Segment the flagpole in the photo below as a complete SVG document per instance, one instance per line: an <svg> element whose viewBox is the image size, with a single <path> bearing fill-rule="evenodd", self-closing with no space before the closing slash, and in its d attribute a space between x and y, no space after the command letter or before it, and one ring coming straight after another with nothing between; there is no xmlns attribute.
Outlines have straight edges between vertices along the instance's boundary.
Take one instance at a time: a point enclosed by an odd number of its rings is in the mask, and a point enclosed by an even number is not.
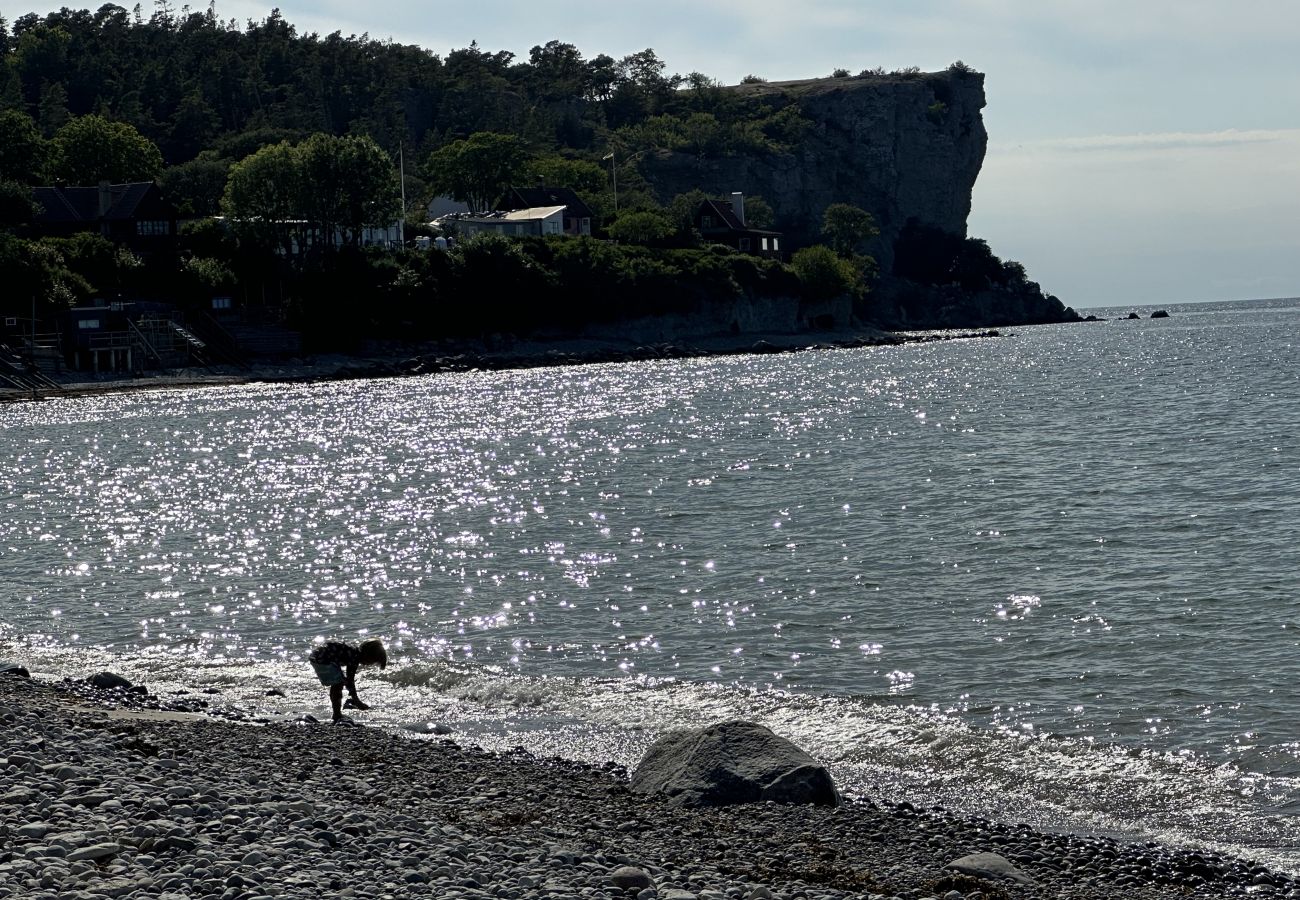
<svg viewBox="0 0 1300 900"><path fill-rule="evenodd" d="M400 239L402 247L406 246L405 237L406 197L404 171L404 147L403 142L399 141L399 173L401 197Z"/></svg>

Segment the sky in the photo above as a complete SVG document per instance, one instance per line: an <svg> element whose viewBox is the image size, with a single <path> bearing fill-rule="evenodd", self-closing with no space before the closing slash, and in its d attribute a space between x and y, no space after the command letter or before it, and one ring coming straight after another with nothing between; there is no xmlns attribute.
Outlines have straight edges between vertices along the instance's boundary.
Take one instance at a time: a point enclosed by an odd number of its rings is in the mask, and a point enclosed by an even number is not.
<svg viewBox="0 0 1300 900"><path fill-rule="evenodd" d="M988 154L974 193L970 230L1004 259L1018 259L1044 288L1074 307L1300 296L1300 1L1292 0L666 0L627 3L616 0L478 0L466 4L396 0L370 5L347 0L282 0L280 13L302 33L337 31L423 46L441 55L475 41L485 50L508 50L526 58L531 47L555 39L575 44L588 58L604 52L616 58L651 46L672 73L698 71L729 84L751 73L773 80L827 76L835 69L919 67L938 71L959 58L986 75ZM221 19L262 20L271 6L245 0L217 0Z"/></svg>

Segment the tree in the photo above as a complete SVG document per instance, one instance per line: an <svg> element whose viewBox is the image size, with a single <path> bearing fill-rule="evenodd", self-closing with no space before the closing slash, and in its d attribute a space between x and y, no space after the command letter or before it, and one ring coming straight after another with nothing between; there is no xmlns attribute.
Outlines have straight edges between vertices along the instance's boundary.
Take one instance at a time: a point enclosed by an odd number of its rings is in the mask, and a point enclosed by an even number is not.
<svg viewBox="0 0 1300 900"><path fill-rule="evenodd" d="M293 251L293 236L305 237L308 232L314 233L317 245L329 252L340 242L360 247L364 227L390 224L402 214L396 169L387 155L368 136L339 137L318 132L296 146L285 142L260 149L231 168L222 205L242 233L262 242L274 241L288 254Z"/></svg>
<svg viewBox="0 0 1300 900"><path fill-rule="evenodd" d="M617 241L640 244L658 244L673 236L677 230L672 219L662 211L647 209L624 211L608 228L609 236Z"/></svg>
<svg viewBox="0 0 1300 900"><path fill-rule="evenodd" d="M285 141L261 149L235 164L231 169L222 201L222 209L233 221L237 232L258 242L276 245L288 256L293 252L293 238L297 229L293 223L299 213L302 175L295 149Z"/></svg>
<svg viewBox="0 0 1300 900"><path fill-rule="evenodd" d="M11 180L0 180L0 230L30 223L38 212L38 206L34 203L31 189L27 185Z"/></svg>
<svg viewBox="0 0 1300 900"><path fill-rule="evenodd" d="M538 77L533 80L540 95L547 100L571 100L583 97L590 87L589 69L581 54L574 45L553 40L542 46L534 46L530 52L530 63Z"/></svg>
<svg viewBox="0 0 1300 900"><path fill-rule="evenodd" d="M510 185L518 180L524 169L527 154L520 139L513 135L478 131L467 139L455 141L431 153L425 164L425 176L434 191L470 205L471 209L484 210L491 208Z"/></svg>
<svg viewBox="0 0 1300 900"><path fill-rule="evenodd" d="M830 299L852 292L857 284L858 270L850 260L843 259L827 246L815 245L797 250L791 260L791 265L799 279L808 298L814 300Z"/></svg>
<svg viewBox="0 0 1300 900"><path fill-rule="evenodd" d="M585 198L600 194L608 188L610 177L608 171L595 163L585 160L568 159L560 156L548 156L530 160L526 165L524 177L531 182L543 182L546 186L570 188Z"/></svg>
<svg viewBox="0 0 1300 900"><path fill-rule="evenodd" d="M0 113L0 179L30 185L38 182L45 144L32 118L17 110L5 110Z"/></svg>
<svg viewBox="0 0 1300 900"><path fill-rule="evenodd" d="M169 159L174 163L191 159L208 146L212 137L218 133L221 125L221 118L203 97L199 90L195 89L184 96L172 117L169 139Z"/></svg>
<svg viewBox="0 0 1300 900"><path fill-rule="evenodd" d="M159 178L160 189L170 202L175 205L183 216L214 216L220 214L221 200L232 164L226 160L209 158L205 155L185 163L170 166L163 170Z"/></svg>
<svg viewBox="0 0 1300 900"><path fill-rule="evenodd" d="M746 225L758 229L769 229L775 224L775 212L769 203L762 196L754 195L745 198L744 203Z"/></svg>
<svg viewBox="0 0 1300 900"><path fill-rule="evenodd" d="M162 168L162 158L158 147L128 124L110 121L98 115L91 115L72 120L57 131L51 141L50 174L55 180L75 185L92 185L102 181L118 183L151 180L157 177Z"/></svg>
<svg viewBox="0 0 1300 900"><path fill-rule="evenodd" d="M822 234L827 238L832 249L841 256L847 257L852 255L862 243L877 236L879 231L871 214L855 206L843 203L834 203L826 208L823 218Z"/></svg>
<svg viewBox="0 0 1300 900"><path fill-rule="evenodd" d="M301 173L301 213L321 234L325 246L332 248L336 234L355 247L360 247L364 227L390 224L401 215L400 194L396 171L390 159L374 141L364 136L337 137L319 133L313 135L295 149Z"/></svg>

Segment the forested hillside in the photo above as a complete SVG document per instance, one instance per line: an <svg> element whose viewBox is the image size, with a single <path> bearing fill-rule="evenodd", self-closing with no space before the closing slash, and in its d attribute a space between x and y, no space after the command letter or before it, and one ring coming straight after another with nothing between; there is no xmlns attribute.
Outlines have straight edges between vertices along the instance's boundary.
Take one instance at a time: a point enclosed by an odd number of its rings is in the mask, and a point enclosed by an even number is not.
<svg viewBox="0 0 1300 900"><path fill-rule="evenodd" d="M908 211L875 188L862 193L881 209L847 209L859 226L849 240L824 213L837 205L835 178L811 193L785 177L784 206L747 196L751 227L793 228L792 262L733 260L692 231L691 215L703 199L733 190L731 175L752 159L788 173L807 168L809 139L825 125L804 114L810 107L789 91L727 89L703 73L673 74L651 48L616 60L555 40L533 47L526 58L473 45L446 53L359 36L301 34L276 11L261 22L222 20L213 4L201 13L158 0L151 12L112 5L0 20L0 270L23 304L29 296L50 312L102 294L147 296L200 304L217 292L277 305L302 325L310 309L340 309L357 296L367 296L370 323L336 325L352 336L366 331L407 333L417 319L423 331L540 324L508 321L514 306L450 311L450 298L475 285L547 291L569 325L671 309L717 296L726 302L767 292L819 304L836 292L853 300L857 317L882 323L977 325L1057 318L1064 309L1025 278L1023 267L1002 264L982 242L966 239L960 202L929 241L936 220L916 222L912 281L972 293L992 289L1021 298L993 314L946 292L942 317L923 290L873 307L868 298L879 271L868 252L891 260ZM596 235L618 241L609 250L495 244L429 261L410 251L360 254L361 228L391 223L404 190L407 223L419 231L428 199L443 194L484 206L511 184L541 182L573 189L594 210ZM49 237L33 231L32 185L156 180L189 224L172 259L139 258L92 235ZM837 80L881 84L881 96L911 92L937 148L967 133L982 101L958 114L953 89L971 71L959 63L947 73L836 71ZM342 245L295 256L290 224L343 237ZM691 172L710 164L720 173L708 191L690 190ZM855 191L852 171L837 175L846 196ZM233 224L223 230L201 220L219 214ZM968 175L977 174L982 143Z"/></svg>

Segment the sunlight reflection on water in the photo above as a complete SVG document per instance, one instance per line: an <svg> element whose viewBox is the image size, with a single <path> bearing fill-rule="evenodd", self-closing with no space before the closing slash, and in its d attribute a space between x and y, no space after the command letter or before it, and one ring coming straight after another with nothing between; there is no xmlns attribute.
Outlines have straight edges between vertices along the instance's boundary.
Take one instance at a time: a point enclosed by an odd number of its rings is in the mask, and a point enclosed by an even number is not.
<svg viewBox="0 0 1300 900"><path fill-rule="evenodd" d="M1009 736L1045 734L1169 751L1272 775L1300 776L1293 724L1300 708L1295 672L1300 529L1300 376L1285 337L1297 313L1283 310L1249 326L1217 319L1021 330L1004 339L768 357L738 357L297 386L252 386L56 401L0 411L12 463L0 473L0 584L4 602L0 638L48 648L97 646L124 656L180 653L188 666L241 660L254 667L292 663L320 636L380 634L401 666L476 664L519 679L576 678L605 686L644 677L913 705Z"/></svg>

